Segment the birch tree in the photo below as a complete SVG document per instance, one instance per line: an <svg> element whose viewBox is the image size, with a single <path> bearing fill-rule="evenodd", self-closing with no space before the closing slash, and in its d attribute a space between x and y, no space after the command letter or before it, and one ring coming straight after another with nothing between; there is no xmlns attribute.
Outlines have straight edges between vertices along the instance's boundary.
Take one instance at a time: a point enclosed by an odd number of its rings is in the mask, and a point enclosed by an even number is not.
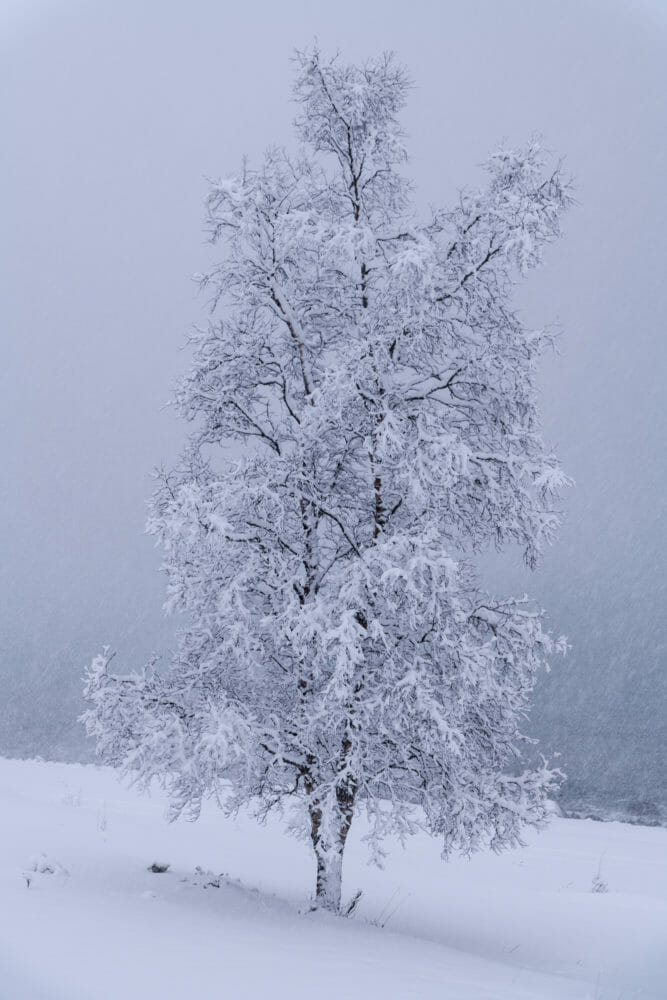
<svg viewBox="0 0 667 1000"><path fill-rule="evenodd" d="M537 672L557 648L531 602L486 594L478 582L475 559L490 546L520 545L531 568L558 528L558 494L568 482L540 435L534 376L551 334L524 327L512 303L515 284L542 259L543 248L556 237L570 195L559 168L548 172L538 142L489 156L484 187L462 192L456 205L419 222L412 207L403 134L398 118L410 87L404 70L390 54L356 67L311 51L296 57L297 155L271 148L260 166L213 184L207 203L207 227L220 261L204 280L216 303L210 324L195 335L193 364L174 400L192 429L179 467L160 475L148 522L164 553L169 607L187 616L169 668L121 676L110 669L108 651L96 658L88 672L86 722L103 758L146 784L157 776L169 791L173 815L197 816L203 798L214 796L228 811L247 805L261 817L291 800L316 856L315 905L340 910L343 851L354 815L362 810L371 857L381 859L383 838L425 828L442 839L443 853L516 845L524 826L544 823L554 772L522 763L522 725Z"/></svg>

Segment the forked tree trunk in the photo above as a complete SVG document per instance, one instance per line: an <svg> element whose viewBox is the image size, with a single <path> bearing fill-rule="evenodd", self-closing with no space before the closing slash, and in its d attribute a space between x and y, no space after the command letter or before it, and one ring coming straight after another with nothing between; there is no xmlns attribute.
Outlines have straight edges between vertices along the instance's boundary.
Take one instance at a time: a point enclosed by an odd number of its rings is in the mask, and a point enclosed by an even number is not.
<svg viewBox="0 0 667 1000"><path fill-rule="evenodd" d="M317 864L315 901L314 908L321 908L338 914L341 908L342 874L343 854L347 837L352 822L354 798L346 792L341 792L338 797L338 803L334 810L335 814L327 823L323 822L323 812L321 806L315 802L310 808L311 836Z"/></svg>

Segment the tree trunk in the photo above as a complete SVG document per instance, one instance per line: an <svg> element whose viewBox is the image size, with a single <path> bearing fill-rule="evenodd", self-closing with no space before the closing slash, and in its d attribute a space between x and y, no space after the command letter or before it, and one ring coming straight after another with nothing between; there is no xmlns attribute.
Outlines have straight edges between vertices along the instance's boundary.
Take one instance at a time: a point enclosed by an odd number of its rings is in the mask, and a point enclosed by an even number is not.
<svg viewBox="0 0 667 1000"><path fill-rule="evenodd" d="M317 864L315 907L325 909L339 914L341 906L342 878L343 845L338 845L325 853L315 848Z"/></svg>
<svg viewBox="0 0 667 1000"><path fill-rule="evenodd" d="M339 914L341 907L342 875L343 853L353 814L353 797L339 789L337 804L333 808L329 822L324 822L322 805L316 802L310 806L311 836L317 864L316 887L314 909L321 908Z"/></svg>

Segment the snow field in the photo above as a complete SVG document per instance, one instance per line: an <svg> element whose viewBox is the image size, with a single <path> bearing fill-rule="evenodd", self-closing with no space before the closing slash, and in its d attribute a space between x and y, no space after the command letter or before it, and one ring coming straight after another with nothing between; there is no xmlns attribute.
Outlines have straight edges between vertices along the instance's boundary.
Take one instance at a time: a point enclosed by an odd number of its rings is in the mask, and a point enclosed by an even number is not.
<svg viewBox="0 0 667 1000"><path fill-rule="evenodd" d="M344 876L345 899L361 888L365 891L353 920L308 912L314 865L308 846L286 836L278 819L262 827L244 816L229 821L211 804L197 823L166 824L162 794L145 797L119 784L110 769L0 759L0 1000L153 1000L227 998L403 1000L409 998L458 1000L663 1000L667 995L667 829L555 818L547 832L530 836L526 849L442 863L437 842L419 834L408 842L405 852L392 843L384 871L366 866L362 820L355 820L347 849ZM153 862L170 864L163 875L148 871ZM592 891L595 878L606 891Z"/></svg>

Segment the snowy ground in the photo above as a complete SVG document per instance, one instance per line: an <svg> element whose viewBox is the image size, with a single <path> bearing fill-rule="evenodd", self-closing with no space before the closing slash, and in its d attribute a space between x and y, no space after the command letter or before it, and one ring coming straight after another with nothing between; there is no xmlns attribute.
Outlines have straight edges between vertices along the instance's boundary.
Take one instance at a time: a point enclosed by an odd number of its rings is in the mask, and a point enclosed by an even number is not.
<svg viewBox="0 0 667 1000"><path fill-rule="evenodd" d="M393 848L383 872L366 866L358 827L346 858L345 894L362 887L365 893L354 920L307 913L313 866L306 845L284 836L278 823L261 828L248 819L226 820L212 807L195 823L165 824L161 797L145 798L121 786L106 768L0 760L0 1000L155 1000L225 998L373 1000L432 998L439 1000L664 1000L667 996L667 829L555 818L549 831L531 838L527 849L442 864L435 841L415 836L405 851ZM153 861L171 864L165 875L147 871ZM599 875L609 891L592 892L593 879ZM228 876L218 881L196 869Z"/></svg>

